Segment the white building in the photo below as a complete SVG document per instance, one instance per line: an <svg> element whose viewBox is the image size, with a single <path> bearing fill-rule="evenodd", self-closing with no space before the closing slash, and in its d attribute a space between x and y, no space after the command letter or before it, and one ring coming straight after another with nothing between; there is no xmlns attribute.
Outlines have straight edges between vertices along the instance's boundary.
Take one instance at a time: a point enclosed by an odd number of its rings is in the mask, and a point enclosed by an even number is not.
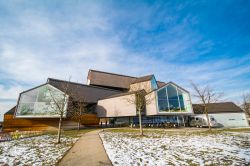
<svg viewBox="0 0 250 166"><path fill-rule="evenodd" d="M239 107L238 106L231 102L222 102L220 103L212 103L208 105L208 110L209 116L213 117L217 122L218 123L224 127L247 127L249 126L245 112ZM202 105L198 104L193 104L193 110L196 115L200 115L203 114L204 108Z"/></svg>

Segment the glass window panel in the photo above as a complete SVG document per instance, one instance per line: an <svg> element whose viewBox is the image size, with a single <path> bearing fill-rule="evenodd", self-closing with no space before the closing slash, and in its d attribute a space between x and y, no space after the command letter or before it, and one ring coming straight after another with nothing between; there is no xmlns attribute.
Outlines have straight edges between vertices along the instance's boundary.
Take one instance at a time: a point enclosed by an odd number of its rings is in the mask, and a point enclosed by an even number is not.
<svg viewBox="0 0 250 166"><path fill-rule="evenodd" d="M32 113L34 110L34 103L20 103L18 109L17 113L15 114L18 115L28 115L32 114Z"/></svg>
<svg viewBox="0 0 250 166"><path fill-rule="evenodd" d="M55 88L49 85L46 85L39 87L30 91L21 94L16 115L16 116L25 117L40 117L38 116L44 117L59 116L58 114L59 110L56 104L57 103L62 106L64 106L65 105L64 112L64 116L66 116L66 112L67 106L64 104L66 101L66 104L68 100L67 98L64 102L64 95L62 92ZM56 103L54 101L51 96L52 95L53 96L56 102Z"/></svg>
<svg viewBox="0 0 250 166"><path fill-rule="evenodd" d="M160 111L168 112L169 110L168 105L167 101L168 102L167 100L159 100L158 103L159 103L159 107Z"/></svg>
<svg viewBox="0 0 250 166"><path fill-rule="evenodd" d="M38 90L36 89L29 91L22 94L21 95L20 100L23 102L28 103L35 102L37 99L37 94Z"/></svg>
<svg viewBox="0 0 250 166"><path fill-rule="evenodd" d="M159 88L158 87L157 83L154 77L151 79L151 82L152 90Z"/></svg>
<svg viewBox="0 0 250 166"><path fill-rule="evenodd" d="M49 90L52 91L54 97L53 89L48 87L49 86L45 86L40 88L39 89L37 100L37 102L44 102L48 103L51 102L52 99L50 94Z"/></svg>
<svg viewBox="0 0 250 166"><path fill-rule="evenodd" d="M185 111L185 106L184 102L183 93L182 91L178 89L178 96L179 94L178 98L179 96L180 107L181 111Z"/></svg>
<svg viewBox="0 0 250 166"><path fill-rule="evenodd" d="M166 89L164 88L160 90L159 90L157 94L158 94L158 103L159 111L163 112L167 112L169 111L168 104L168 100L166 92Z"/></svg>
<svg viewBox="0 0 250 166"><path fill-rule="evenodd" d="M192 112L192 108L189 94L185 93L183 94L183 98L185 106L185 110L188 112Z"/></svg>
<svg viewBox="0 0 250 166"><path fill-rule="evenodd" d="M171 111L175 112L180 110L179 105L179 104L176 88L174 86L170 85L168 87L167 85L167 90L169 103L170 111Z"/></svg>
<svg viewBox="0 0 250 166"><path fill-rule="evenodd" d="M172 85L169 85L165 87L157 92L159 112L181 112L179 111L186 112L191 112L191 105L190 101L189 94L176 87Z"/></svg>
<svg viewBox="0 0 250 166"><path fill-rule="evenodd" d="M185 111L185 107L183 97L182 93L181 95L180 93L179 98L180 103L181 111Z"/></svg>
<svg viewBox="0 0 250 166"><path fill-rule="evenodd" d="M165 88L160 90L158 92L158 99L167 99L166 89Z"/></svg>

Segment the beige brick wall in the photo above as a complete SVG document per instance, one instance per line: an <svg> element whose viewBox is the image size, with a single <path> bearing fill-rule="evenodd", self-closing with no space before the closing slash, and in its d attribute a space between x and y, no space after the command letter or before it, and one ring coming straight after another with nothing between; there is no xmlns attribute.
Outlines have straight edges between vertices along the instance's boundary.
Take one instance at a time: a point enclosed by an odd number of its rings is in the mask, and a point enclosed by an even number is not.
<svg viewBox="0 0 250 166"><path fill-rule="evenodd" d="M147 104L146 107L146 115L157 115L157 107L156 103L157 105L156 100L156 92L153 92L149 93L146 97L146 99L150 101L151 102Z"/></svg>
<svg viewBox="0 0 250 166"><path fill-rule="evenodd" d="M151 82L151 80L143 82L132 84L130 86L130 91L136 91L144 89L147 93L151 91L152 91Z"/></svg>
<svg viewBox="0 0 250 166"><path fill-rule="evenodd" d="M136 116L136 109L135 105L129 102L128 100L134 100L135 98L135 94L131 94L129 95L112 98L101 100L99 100L97 106L96 110L98 115L98 117L111 117L128 116Z"/></svg>

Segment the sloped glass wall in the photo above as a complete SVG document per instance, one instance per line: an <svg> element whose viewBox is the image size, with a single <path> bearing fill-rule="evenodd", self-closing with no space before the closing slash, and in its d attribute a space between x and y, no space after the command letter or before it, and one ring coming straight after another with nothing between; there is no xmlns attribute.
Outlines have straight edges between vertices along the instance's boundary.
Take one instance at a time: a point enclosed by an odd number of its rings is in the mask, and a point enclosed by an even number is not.
<svg viewBox="0 0 250 166"><path fill-rule="evenodd" d="M152 90L154 90L158 88L157 82L154 76L151 80L151 84Z"/></svg>
<svg viewBox="0 0 250 166"><path fill-rule="evenodd" d="M169 84L169 85L161 89L157 92L158 104L159 112L190 112L191 110L191 106L189 94L185 92L177 87L173 85Z"/></svg>
<svg viewBox="0 0 250 166"><path fill-rule="evenodd" d="M58 106L62 109L64 108L64 116L66 116L68 97L63 95L65 94L64 93L50 85L46 84L48 85L41 86L32 90L22 93L20 97L17 109L16 116L17 117L59 117L59 111L60 113Z"/></svg>

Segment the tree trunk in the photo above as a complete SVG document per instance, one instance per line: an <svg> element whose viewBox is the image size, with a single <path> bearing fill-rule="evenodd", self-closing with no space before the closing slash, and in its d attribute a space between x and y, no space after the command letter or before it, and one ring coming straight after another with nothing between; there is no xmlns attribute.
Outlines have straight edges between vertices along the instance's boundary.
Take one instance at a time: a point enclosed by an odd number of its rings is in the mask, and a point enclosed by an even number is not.
<svg viewBox="0 0 250 166"><path fill-rule="evenodd" d="M140 131L140 135L143 136L142 122L141 111L142 110L138 110L139 112L139 121Z"/></svg>
<svg viewBox="0 0 250 166"><path fill-rule="evenodd" d="M57 143L60 143L61 133L61 127L62 121L62 117L61 115L59 121L58 134L57 139Z"/></svg>
<svg viewBox="0 0 250 166"><path fill-rule="evenodd" d="M206 116L209 129L210 131L211 129L210 120L208 114L208 109L206 105L205 107L205 112Z"/></svg>
<svg viewBox="0 0 250 166"><path fill-rule="evenodd" d="M81 122L82 108L82 106L80 106L80 114L78 118L78 130L80 130Z"/></svg>
<svg viewBox="0 0 250 166"><path fill-rule="evenodd" d="M78 132L80 129L80 123L81 123L79 118L78 123Z"/></svg>

